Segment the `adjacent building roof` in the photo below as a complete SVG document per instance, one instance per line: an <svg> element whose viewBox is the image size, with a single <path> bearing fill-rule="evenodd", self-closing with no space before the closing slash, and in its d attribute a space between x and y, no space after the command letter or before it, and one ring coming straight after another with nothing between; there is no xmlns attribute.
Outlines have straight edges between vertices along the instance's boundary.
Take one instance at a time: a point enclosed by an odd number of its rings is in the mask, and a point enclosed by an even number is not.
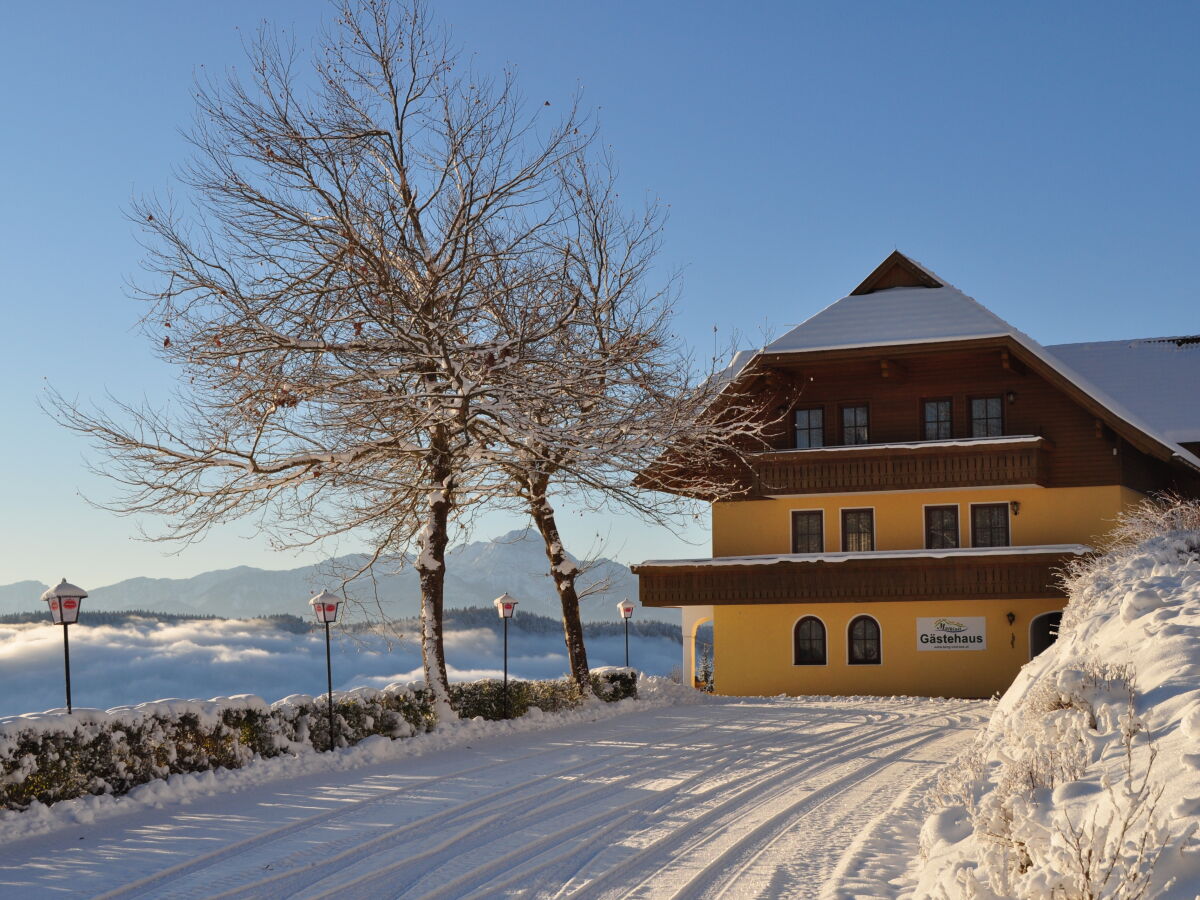
<svg viewBox="0 0 1200 900"><path fill-rule="evenodd" d="M1056 345L1045 347L1048 351L1116 400L1136 413L1166 438L1176 442L1200 442L1200 335Z"/></svg>

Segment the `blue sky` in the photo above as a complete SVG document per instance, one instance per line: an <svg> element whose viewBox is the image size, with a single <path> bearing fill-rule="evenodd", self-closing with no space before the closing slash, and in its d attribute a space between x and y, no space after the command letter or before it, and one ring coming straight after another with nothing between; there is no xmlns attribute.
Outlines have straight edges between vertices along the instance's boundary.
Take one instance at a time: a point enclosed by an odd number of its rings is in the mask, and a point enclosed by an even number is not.
<svg viewBox="0 0 1200 900"><path fill-rule="evenodd" d="M1043 343L1186 333L1200 330L1192 264L1199 233L1200 74L1191 45L1200 23L1197 4L515 2L444 0L432 4L481 71L512 63L531 102L561 104L579 88L618 156L628 197L654 194L671 206L662 263L684 273L678 325L703 355L738 331L747 346L800 321L847 292L895 247L909 253ZM165 190L188 151L178 133L190 120L193 75L242 63L241 42L264 17L308 39L329 10L322 1L212 0L203 4L144 2L21 4L6 9L0 68L4 202L0 219L0 294L6 338L0 363L3 464L0 478L0 583L62 576L92 587L135 575L180 576L241 563L281 569L303 561L271 550L247 522L173 556L133 539L138 523L87 507L78 492L102 498L112 490L83 469L88 448L38 411L36 400L47 380L70 396L158 396L170 379L134 328L140 306L126 297L124 283L136 273L140 250L121 212L135 193ZM689 530L690 545L659 529L604 516L568 514L567 535L584 550L598 533L622 560L705 553L703 521ZM490 517L479 524L479 538L505 531L514 520Z"/></svg>

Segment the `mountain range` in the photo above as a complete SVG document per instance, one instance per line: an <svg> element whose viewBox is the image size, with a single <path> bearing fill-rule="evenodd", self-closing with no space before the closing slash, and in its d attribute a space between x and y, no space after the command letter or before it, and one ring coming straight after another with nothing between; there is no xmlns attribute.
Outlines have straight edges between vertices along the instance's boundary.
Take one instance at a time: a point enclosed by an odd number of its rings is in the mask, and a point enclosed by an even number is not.
<svg viewBox="0 0 1200 900"><path fill-rule="evenodd" d="M142 610L239 618L287 613L308 615L307 599L323 588L337 589L343 573L354 572L366 562L366 556L352 555L289 570L268 570L244 566L208 572L182 579L136 577L103 587L90 588L82 610ZM488 605L505 591L519 601L519 610L557 617L559 606L540 536L529 530L512 532L490 541L466 543L447 550L445 604L452 608ZM373 580L361 577L347 586L347 594L373 609L376 603L392 618L415 616L419 610L418 576L410 565L398 565L394 561L376 563ZM580 600L583 619L592 622L617 620L616 603L626 597L637 602L637 580L625 565L610 559L602 558L578 564L584 571L576 582L581 591L592 589L596 591ZM39 597L48 586L33 580L0 586L0 614L40 609ZM637 618L679 623L677 610L638 609Z"/></svg>

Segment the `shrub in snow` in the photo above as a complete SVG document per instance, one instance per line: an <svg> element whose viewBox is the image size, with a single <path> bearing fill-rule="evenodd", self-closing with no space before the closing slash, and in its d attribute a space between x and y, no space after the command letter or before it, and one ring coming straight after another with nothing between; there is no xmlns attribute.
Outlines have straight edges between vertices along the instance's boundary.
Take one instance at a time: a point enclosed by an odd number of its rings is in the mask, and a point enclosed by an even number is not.
<svg viewBox="0 0 1200 900"><path fill-rule="evenodd" d="M1171 898L1193 900L1200 889L1200 851L1193 840L1200 818L1200 732L1200 512L1200 502L1173 500L1141 506L1122 519L1106 554L1073 564L1063 577L1070 597L1057 643L1027 666L998 704L990 724L971 749L944 771L927 801L931 813L923 828L915 897L1044 900Z"/></svg>
<svg viewBox="0 0 1200 900"><path fill-rule="evenodd" d="M538 681L510 680L508 686L510 716L516 717L524 716L532 707L551 713L574 707L581 702L580 693L572 680L564 679ZM451 703L461 716L468 719L478 717L491 720L504 718L505 703L503 682L499 680L482 680L473 682L450 684ZM600 699L612 702L637 696L637 674L633 669L611 668L591 672L593 693Z"/></svg>
<svg viewBox="0 0 1200 900"><path fill-rule="evenodd" d="M0 805L13 811L88 795L122 795L142 784L176 774L240 768L253 759L314 752L329 747L327 699L294 694L269 706L258 697L244 696L206 701L167 700L110 710L82 710L13 717L0 720ZM374 736L396 739L430 731L436 723L432 693L422 686L394 684L382 690L364 688L334 694L335 743L345 748ZM533 708L552 713L578 704L580 698L567 679L543 682L510 681L514 718ZM454 699L464 717L501 718L504 710L500 681L484 681L451 685ZM595 695L609 702L637 696L637 673L626 668L593 672Z"/></svg>

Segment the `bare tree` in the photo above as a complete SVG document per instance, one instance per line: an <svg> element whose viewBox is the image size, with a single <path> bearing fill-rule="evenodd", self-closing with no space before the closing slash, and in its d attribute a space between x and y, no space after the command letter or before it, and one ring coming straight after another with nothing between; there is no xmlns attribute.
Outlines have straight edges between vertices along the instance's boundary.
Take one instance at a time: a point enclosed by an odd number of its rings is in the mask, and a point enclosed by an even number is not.
<svg viewBox="0 0 1200 900"><path fill-rule="evenodd" d="M658 288L649 284L660 243L663 214L654 202L639 213L626 212L618 196L612 159L589 160L582 151L562 167L564 205L569 211L560 238L561 269L552 273L551 292L558 296L566 283L574 311L538 345L539 356L523 361L522 389L510 394L515 407L501 436L508 446L496 459L509 479L512 493L532 518L545 546L551 576L559 595L572 677L582 694L590 693L589 669L580 614L579 569L567 553L550 498L552 493L569 493L575 502L593 507L611 506L664 525L691 508L685 496L722 499L746 490L744 452L766 447L764 434L776 421L751 394L735 392L710 366L698 368L673 329L674 280L669 278ZM557 315L560 307L551 301L543 306Z"/></svg>
<svg viewBox="0 0 1200 900"><path fill-rule="evenodd" d="M563 204L561 168L586 148L592 135L574 107L545 124L545 111L527 115L510 72L495 81L464 70L417 0L407 6L380 0L347 0L311 59L265 28L250 47L250 74L197 85L193 159L180 173L189 205L149 198L135 204L130 215L145 230L149 281L135 290L150 304L141 324L162 358L180 371L180 390L164 409L114 401L97 410L52 393L48 403L64 424L92 438L106 457L97 467L126 488L109 507L126 514L154 513L164 517L163 539L190 541L234 517L256 516L282 546L302 546L350 532L369 536L375 561L414 548L421 589L422 647L427 684L444 700L447 683L441 628L445 551L453 518L498 489L493 448L509 434L515 376L546 355L540 348L576 314L569 284L552 276L561 266L562 231L573 210Z"/></svg>

